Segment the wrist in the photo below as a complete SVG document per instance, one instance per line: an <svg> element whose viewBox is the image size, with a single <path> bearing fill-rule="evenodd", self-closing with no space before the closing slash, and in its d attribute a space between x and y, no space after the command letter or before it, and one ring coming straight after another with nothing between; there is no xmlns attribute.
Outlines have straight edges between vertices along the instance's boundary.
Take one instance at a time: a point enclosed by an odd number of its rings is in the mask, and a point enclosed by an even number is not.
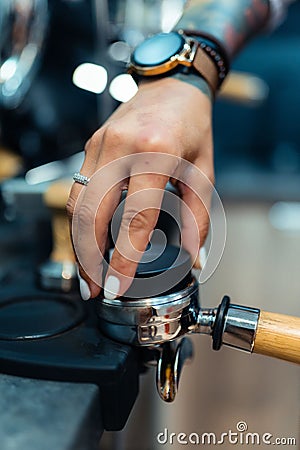
<svg viewBox="0 0 300 450"><path fill-rule="evenodd" d="M184 74L179 72L166 76L157 77L146 78L146 77L139 82L139 89L141 90L146 89L152 85L157 85L159 84L163 86L163 89L167 89L172 86L174 90L172 92L176 93L176 88L173 83L179 82L182 87L185 88L188 96L188 89L190 85L193 91L194 87L201 93L212 103L214 99L214 96L211 89L205 79L200 77L196 74ZM195 98L195 94L193 94Z"/></svg>
<svg viewBox="0 0 300 450"><path fill-rule="evenodd" d="M184 82L195 87L201 91L203 93L212 101L214 100L214 95L208 83L205 79L201 77L197 74L193 74L193 73L186 74L179 72L172 74L170 77Z"/></svg>

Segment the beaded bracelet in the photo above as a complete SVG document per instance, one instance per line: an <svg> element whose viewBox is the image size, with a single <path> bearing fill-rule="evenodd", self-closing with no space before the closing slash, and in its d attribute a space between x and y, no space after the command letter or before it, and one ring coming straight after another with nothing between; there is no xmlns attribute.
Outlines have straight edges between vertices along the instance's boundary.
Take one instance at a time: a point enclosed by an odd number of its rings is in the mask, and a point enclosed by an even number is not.
<svg viewBox="0 0 300 450"><path fill-rule="evenodd" d="M228 57L225 49L223 45L212 36L208 34L203 32L199 32L192 30L181 30L186 36L191 37L195 39L199 42L201 48L204 49L214 62L216 66L218 71L219 81L219 88L229 71L230 65Z"/></svg>

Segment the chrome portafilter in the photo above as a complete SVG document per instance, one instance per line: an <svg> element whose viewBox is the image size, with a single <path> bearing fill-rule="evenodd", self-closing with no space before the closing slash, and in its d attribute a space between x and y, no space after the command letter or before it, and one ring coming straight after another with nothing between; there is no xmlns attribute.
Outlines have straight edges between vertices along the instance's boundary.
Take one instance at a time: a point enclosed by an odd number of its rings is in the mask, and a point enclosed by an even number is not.
<svg viewBox="0 0 300 450"><path fill-rule="evenodd" d="M224 345L248 352L260 353L300 363L300 319L292 317L262 312L258 309L231 304L229 297L225 296L217 308L201 308L198 293L198 282L192 275L189 256L184 250L168 245L162 254L150 263L141 261L132 285L124 297L114 300L102 299L98 303L97 309L101 331L114 340L143 348L145 357L148 362L157 364L157 387L160 397L167 402L173 401L177 392L180 375L185 362L191 359L193 354L192 342L186 337L187 334L196 333L210 335L212 339L212 349L219 350ZM157 294L158 285L154 278L166 274L174 281L173 286L161 294ZM132 297L139 285L148 286L144 297ZM157 253L158 249L153 248L152 253ZM278 342L284 339L283 346Z"/></svg>

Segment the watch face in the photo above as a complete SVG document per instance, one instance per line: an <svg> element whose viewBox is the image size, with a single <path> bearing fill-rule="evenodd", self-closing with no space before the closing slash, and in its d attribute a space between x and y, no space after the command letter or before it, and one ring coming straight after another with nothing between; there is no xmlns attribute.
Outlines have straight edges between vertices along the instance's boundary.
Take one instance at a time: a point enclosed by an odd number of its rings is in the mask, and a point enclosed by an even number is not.
<svg viewBox="0 0 300 450"><path fill-rule="evenodd" d="M184 45L185 41L182 36L175 32L169 33L161 33L149 38L140 44L134 51L132 57L132 63L139 66L158 66L170 60L171 57L179 53L182 49Z"/></svg>

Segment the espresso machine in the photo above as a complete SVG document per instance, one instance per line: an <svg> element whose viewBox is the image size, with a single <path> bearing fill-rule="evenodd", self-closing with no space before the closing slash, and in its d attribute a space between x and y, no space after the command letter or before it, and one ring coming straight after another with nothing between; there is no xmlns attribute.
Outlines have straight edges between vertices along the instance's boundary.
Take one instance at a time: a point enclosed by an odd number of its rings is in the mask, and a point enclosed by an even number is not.
<svg viewBox="0 0 300 450"><path fill-rule="evenodd" d="M175 400L183 367L193 358L194 349L188 335L203 334L211 341L213 350L220 350L223 345L250 353L258 353L298 363L300 359L300 324L298 318L264 312L259 309L231 303L226 294L218 306L205 308L205 298L199 292L198 274L192 270L189 255L173 241L163 250L152 246L153 257L151 262L141 260L134 283L144 280L145 288L138 298L132 298L129 290L123 298L112 301L102 298L85 303L80 299L74 257L64 207L71 183L69 176L77 170L83 157L82 153L55 163L56 177L45 182L52 166L23 173L25 177L9 180L2 184L5 214L12 220L28 216L38 222L51 224L51 230L43 228L43 240L38 233L31 237L30 245L43 249L43 258L36 261L26 247L15 258L22 261L22 267L13 265L1 288L0 307L0 361L1 373L48 382L72 383L72 387L95 385L100 394L96 401L99 414L97 426L100 435L103 430L122 430L138 397L140 379L149 367L155 367L157 392L160 398L168 403ZM256 78L234 73L224 88L223 96L249 105L262 100L267 93L267 87ZM120 5L127 3L126 28L122 16L122 8L110 11L104 7L99 9L100 2L95 2L98 24L99 42L103 44L104 23L109 24L106 14L116 14L114 33L109 35L112 43L117 36L127 40L135 34L129 32L138 25L131 22L129 2L116 2ZM23 80L15 94L1 99L6 108L14 107L25 98L29 84ZM47 2L35 2L41 6L41 32L36 34L36 50L40 48L47 25ZM157 277L166 274L172 281L172 287L158 295L150 290ZM39 65L41 52L29 53L32 57L25 79L31 81ZM10 178L23 169L18 157L15 170L2 178ZM115 63L120 71L124 69L124 61ZM138 38L143 39L145 30L139 30ZM162 219L162 229L170 231ZM55 183L60 176L67 178ZM180 389L187 389L183 382ZM32 177L37 176L36 181L32 183ZM7 256L11 250L7 245ZM151 31L150 25L145 32ZM129 40L130 46L135 44ZM24 58L16 62L22 63Z"/></svg>
<svg viewBox="0 0 300 450"><path fill-rule="evenodd" d="M193 357L193 347L188 337L192 333L208 335L211 339L213 350L218 351L223 345L246 352L266 355L300 364L300 318L270 313L258 309L231 303L227 294L216 308L204 308L199 297L199 286L197 276L192 268L189 254L178 245L169 243L164 248L154 243L146 252L139 264L133 283L123 297L113 300L101 297L89 302L82 302L79 297L74 255L64 206L71 186L70 180L62 180L49 185L43 195L45 207L52 214L52 250L47 260L38 267L35 276L28 277L28 286L21 295L12 294L12 288L4 290L1 301L1 329L0 340L2 368L5 372L40 378L97 383L103 390L105 404L110 403L110 415L107 417L107 407L103 407L105 429L122 429L137 394L139 374L149 365L157 367L156 383L159 396L166 402L172 402L176 395L183 366ZM170 223L162 216L158 225L166 236L175 236ZM130 402L127 391L124 387L131 379ZM115 382L109 389L106 384L112 375ZM4 192L12 188L9 182L4 188ZM122 362L126 366L121 371L117 368ZM127 404L122 414L121 403ZM168 286L162 293L160 286ZM14 202L21 203L17 195ZM32 286L33 279L37 287ZM111 356L107 360L107 351Z"/></svg>

